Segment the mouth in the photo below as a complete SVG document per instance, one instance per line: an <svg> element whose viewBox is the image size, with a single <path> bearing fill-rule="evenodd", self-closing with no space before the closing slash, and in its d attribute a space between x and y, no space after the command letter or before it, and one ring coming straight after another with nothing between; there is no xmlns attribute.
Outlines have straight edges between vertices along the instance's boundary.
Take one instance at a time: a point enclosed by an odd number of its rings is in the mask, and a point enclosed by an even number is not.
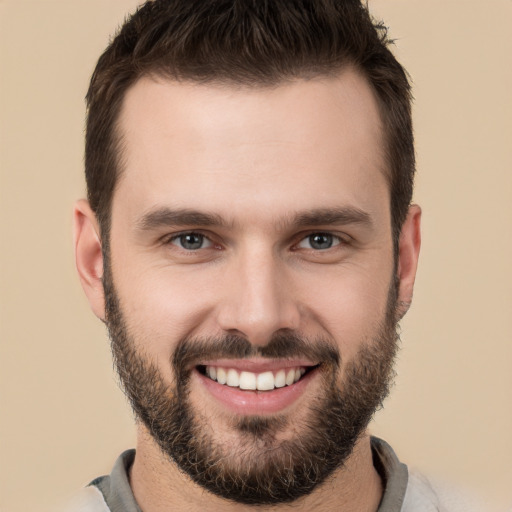
<svg viewBox="0 0 512 512"><path fill-rule="evenodd" d="M261 364L249 362L224 360L219 362L202 364L195 367L195 374L207 392L211 396L224 407L233 412L243 415L262 415L281 412L295 402L305 391L309 384L317 375L320 364L284 363Z"/></svg>

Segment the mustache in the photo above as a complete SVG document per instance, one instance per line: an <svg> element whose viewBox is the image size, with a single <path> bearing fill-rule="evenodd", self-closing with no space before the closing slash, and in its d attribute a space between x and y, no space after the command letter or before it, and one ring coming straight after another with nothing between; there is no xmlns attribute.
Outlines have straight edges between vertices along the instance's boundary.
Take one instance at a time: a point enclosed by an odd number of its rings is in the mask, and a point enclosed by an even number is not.
<svg viewBox="0 0 512 512"><path fill-rule="evenodd" d="M262 346L256 346L250 343L245 337L232 334L217 337L195 338L183 338L178 344L172 357L172 363L177 375L182 375L190 370L195 366L206 360L223 359L242 359L254 357L262 357L272 359L282 359L303 358L321 363L327 363L338 369L340 365L341 357L338 348L330 343L324 337L311 340L292 332L279 332L274 334L267 344Z"/></svg>

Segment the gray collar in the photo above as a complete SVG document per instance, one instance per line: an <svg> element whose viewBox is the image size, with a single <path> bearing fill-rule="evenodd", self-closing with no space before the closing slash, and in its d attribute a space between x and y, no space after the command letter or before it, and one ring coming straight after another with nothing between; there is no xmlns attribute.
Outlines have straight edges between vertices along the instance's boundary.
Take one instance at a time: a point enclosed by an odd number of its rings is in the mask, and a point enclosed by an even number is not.
<svg viewBox="0 0 512 512"><path fill-rule="evenodd" d="M408 481L408 473L407 466L399 461L392 448L386 442L372 436L371 442L374 466L383 480L384 492L377 512L396 512L401 510ZM135 500L129 482L128 474L135 457L135 449L123 452L116 462L110 475L97 478L89 484L97 487L101 492L111 512L142 512Z"/></svg>
<svg viewBox="0 0 512 512"><path fill-rule="evenodd" d="M396 512L401 510L408 482L408 470L406 465L400 462L390 445L378 438L372 436L371 443L373 458L373 463L383 482L384 492L377 512Z"/></svg>
<svg viewBox="0 0 512 512"><path fill-rule="evenodd" d="M101 492L109 509L113 512L142 512L135 500L129 482L128 474L135 458L135 449L124 451L117 459L110 475L103 476L95 479L89 484L97 487Z"/></svg>

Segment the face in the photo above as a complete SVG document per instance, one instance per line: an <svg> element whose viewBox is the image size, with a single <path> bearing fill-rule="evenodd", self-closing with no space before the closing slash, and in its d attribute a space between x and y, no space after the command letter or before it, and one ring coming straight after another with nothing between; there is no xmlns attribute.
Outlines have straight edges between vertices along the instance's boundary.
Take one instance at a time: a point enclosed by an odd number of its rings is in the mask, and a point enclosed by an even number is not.
<svg viewBox="0 0 512 512"><path fill-rule="evenodd" d="M140 79L127 93L119 124L123 140L122 171L113 199L110 246L104 277L107 318L119 372L137 414L163 451L200 484L222 496L250 504L289 501L307 493L343 463L387 392L395 346L396 301L404 292L396 282L389 203L380 121L376 101L367 83L352 70L335 77L293 82L273 88L240 88L176 83L165 80Z"/></svg>

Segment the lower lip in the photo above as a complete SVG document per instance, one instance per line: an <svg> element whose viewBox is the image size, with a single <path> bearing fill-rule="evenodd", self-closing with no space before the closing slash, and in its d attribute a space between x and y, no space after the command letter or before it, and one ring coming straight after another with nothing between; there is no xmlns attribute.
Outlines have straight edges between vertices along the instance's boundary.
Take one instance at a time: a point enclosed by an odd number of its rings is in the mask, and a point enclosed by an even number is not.
<svg viewBox="0 0 512 512"><path fill-rule="evenodd" d="M277 413L281 412L292 404L304 393L306 388L317 372L316 368L307 373L298 381L291 385L269 391L264 391L242 390L238 388L220 384L195 370L194 373L199 379L201 383L212 396L225 407L233 412L243 415L257 415Z"/></svg>

